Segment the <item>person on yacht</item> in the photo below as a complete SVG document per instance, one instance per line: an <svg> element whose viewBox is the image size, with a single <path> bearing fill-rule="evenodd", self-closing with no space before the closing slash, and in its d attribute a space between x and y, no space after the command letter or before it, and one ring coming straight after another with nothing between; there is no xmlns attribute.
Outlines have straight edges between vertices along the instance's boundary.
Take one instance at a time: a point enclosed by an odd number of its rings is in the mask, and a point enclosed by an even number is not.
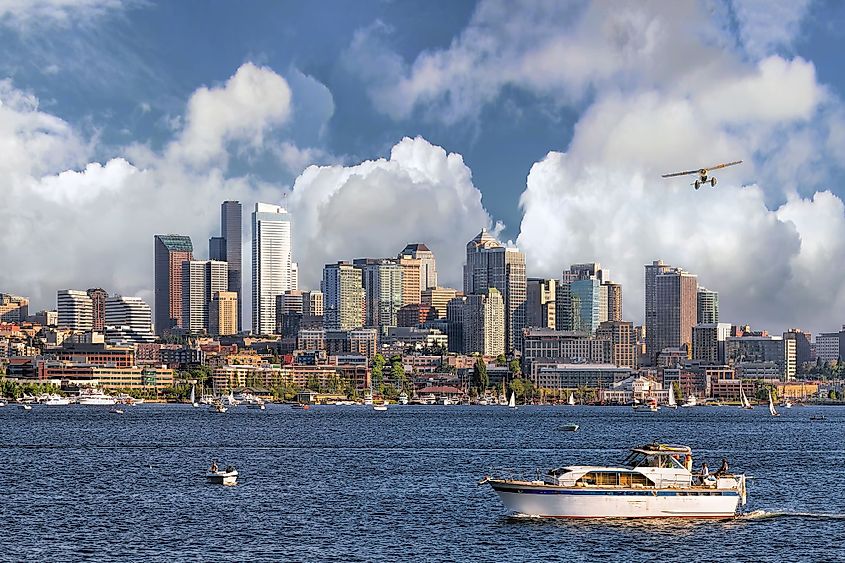
<svg viewBox="0 0 845 563"><path fill-rule="evenodd" d="M729 470L728 462L726 458L723 458L721 464L720 468L717 471L715 475L717 478L728 474Z"/></svg>
<svg viewBox="0 0 845 563"><path fill-rule="evenodd" d="M692 472L693 464L692 455L690 454L686 454L684 460L684 466L688 471Z"/></svg>
<svg viewBox="0 0 845 563"><path fill-rule="evenodd" d="M707 462L703 462L700 470L699 475L700 485L704 485L706 481L709 477L709 469L706 463Z"/></svg>

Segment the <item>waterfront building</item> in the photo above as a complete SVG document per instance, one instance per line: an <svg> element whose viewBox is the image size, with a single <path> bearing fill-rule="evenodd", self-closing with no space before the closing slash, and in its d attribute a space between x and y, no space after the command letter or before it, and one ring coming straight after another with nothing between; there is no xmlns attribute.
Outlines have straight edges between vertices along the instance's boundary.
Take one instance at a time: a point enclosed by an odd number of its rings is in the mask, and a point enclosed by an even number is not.
<svg viewBox="0 0 845 563"><path fill-rule="evenodd" d="M353 260L353 265L361 271L362 286L364 291L366 312L364 321L366 326L374 327L389 326L397 326L397 314L402 305L403 298L402 291L402 269L397 260L387 259L362 258Z"/></svg>
<svg viewBox="0 0 845 563"><path fill-rule="evenodd" d="M578 364L549 361L534 361L531 366L530 377L532 382L536 387L555 390L567 389L572 390L585 387L595 389L608 389L632 376L636 373L629 368L606 364L582 363Z"/></svg>
<svg viewBox="0 0 845 563"><path fill-rule="evenodd" d="M209 334L216 336L226 336L238 333L238 296L237 292L231 291L217 291L213 293L211 302L209 306Z"/></svg>
<svg viewBox="0 0 845 563"><path fill-rule="evenodd" d="M327 264L323 271L322 291L324 298L324 322L327 330L348 330L364 326L364 294L361 271L350 263L341 261L335 264Z"/></svg>
<svg viewBox="0 0 845 563"><path fill-rule="evenodd" d="M92 299L93 330L98 331L102 331L106 325L105 312L105 306L108 295L106 291L100 288L92 288L87 290L87 294Z"/></svg>
<svg viewBox="0 0 845 563"><path fill-rule="evenodd" d="M266 203L256 203L252 218L252 331L256 334L272 334L276 323L276 297L289 290L296 289L296 283L292 275L293 262L292 257L292 227L291 218L286 209L280 206Z"/></svg>
<svg viewBox="0 0 845 563"><path fill-rule="evenodd" d="M488 288L496 288L503 298L505 314L505 349L509 351L522 349L522 335L526 322L526 290L527 282L525 266L525 256L515 248L505 248L483 228L480 233L466 245L466 263L464 267L464 292L467 296L486 292Z"/></svg>
<svg viewBox="0 0 845 563"><path fill-rule="evenodd" d="M606 340L610 342L610 362L617 366L628 367L634 369L638 368L638 356L636 342L636 334L634 328L633 323L625 321L613 320L601 322L596 332L596 340Z"/></svg>
<svg viewBox="0 0 845 563"><path fill-rule="evenodd" d="M612 344L610 339L606 338L599 339L579 332L567 331L539 328L529 328L524 330L523 345L523 353L524 371L529 372L534 362L542 360L553 360L558 363L586 363L606 364L612 362Z"/></svg>
<svg viewBox="0 0 845 563"><path fill-rule="evenodd" d="M184 262L193 260L193 247L190 237L181 235L156 235L154 239L155 256L154 260L155 278L155 302L154 321L156 333L162 335L178 327L182 327L182 286L182 266Z"/></svg>
<svg viewBox="0 0 845 563"><path fill-rule="evenodd" d="M442 319L446 318L447 304L459 294L458 290L444 287L426 288L421 293L421 302L422 304L434 309L434 314L436 318Z"/></svg>
<svg viewBox="0 0 845 563"><path fill-rule="evenodd" d="M718 292L709 290L703 287L699 287L697 293L697 322L700 323L710 324L719 322L719 301Z"/></svg>
<svg viewBox="0 0 845 563"><path fill-rule="evenodd" d="M93 304L91 299L85 291L65 289L57 291L58 327L78 331L90 331L93 327Z"/></svg>
<svg viewBox="0 0 845 563"><path fill-rule="evenodd" d="M816 356L824 363L828 363L837 362L840 357L840 332L829 332L827 333L821 333L816 336Z"/></svg>
<svg viewBox="0 0 845 563"><path fill-rule="evenodd" d="M692 328L697 322L697 276L679 269L672 269L656 274L654 281L654 301L655 315L652 320L651 329L653 333L652 343L654 347L651 353L655 356L665 348L678 347L685 347L689 356L692 346Z"/></svg>
<svg viewBox="0 0 845 563"><path fill-rule="evenodd" d="M698 323L693 328L692 359L715 364L721 364L725 362L725 341L730 335L731 325L727 323Z"/></svg>
<svg viewBox="0 0 845 563"><path fill-rule="evenodd" d="M182 293L183 297L183 323L182 328L192 332L210 332L209 313L209 307L216 292L227 291L228 283L228 263L209 259L208 261L186 261L182 267L183 281Z"/></svg>
<svg viewBox="0 0 845 563"><path fill-rule="evenodd" d="M478 353L484 356L497 356L505 353L505 316L504 301L500 292L492 286L482 293L474 293L466 296L463 308L463 337L464 353Z"/></svg>
<svg viewBox="0 0 845 563"><path fill-rule="evenodd" d="M765 335L744 336L728 336L725 341L725 355L726 363L735 367L738 373L742 373L744 377L751 377L750 373L761 373L760 377L771 379L782 378L786 380L794 379L796 374L796 363L795 340L790 338L776 337ZM772 376L772 369L777 373Z"/></svg>
<svg viewBox="0 0 845 563"><path fill-rule="evenodd" d="M114 295L106 298L104 305L104 327L126 327L130 332L138 335L140 341L148 341L152 333L152 325L151 310L148 304L138 297L126 297L118 295Z"/></svg>
<svg viewBox="0 0 845 563"><path fill-rule="evenodd" d="M0 322L16 324L20 324L27 320L29 313L28 314L29 301L27 298L8 294L0 293Z"/></svg>
<svg viewBox="0 0 845 563"><path fill-rule="evenodd" d="M527 278L526 301L526 326L536 328L547 328L554 329L556 325L556 280L552 279L532 278Z"/></svg>
<svg viewBox="0 0 845 563"><path fill-rule="evenodd" d="M438 280L436 268L436 261L433 253L424 243L410 243L399 253L398 258L408 258L419 261L420 265L420 291L430 288L438 287Z"/></svg>
<svg viewBox="0 0 845 563"><path fill-rule="evenodd" d="M405 256L400 254L399 263L401 269L402 289L402 306L421 303L421 299L422 285L422 275L423 264L422 260Z"/></svg>

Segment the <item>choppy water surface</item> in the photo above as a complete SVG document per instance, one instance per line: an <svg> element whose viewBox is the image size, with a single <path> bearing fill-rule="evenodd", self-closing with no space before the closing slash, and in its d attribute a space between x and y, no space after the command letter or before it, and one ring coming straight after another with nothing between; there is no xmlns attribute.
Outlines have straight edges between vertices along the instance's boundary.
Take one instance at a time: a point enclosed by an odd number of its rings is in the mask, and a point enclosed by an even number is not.
<svg viewBox="0 0 845 563"><path fill-rule="evenodd" d="M105 407L35 407L29 413L12 406L0 409L0 560L68 560L221 561L512 560L641 560L826 561L845 560L845 408L796 407L773 419L765 409L697 408L638 415L625 408L557 407L393 407L385 414L362 407L317 407L305 412L276 404L261 412L238 407L223 415L176 405L142 405L115 416ZM713 469L727 456L733 469L750 475L748 514L730 522L632 522L558 521L508 517L492 490L475 484L491 467L546 468L566 463L607 464L619 462L627 447L656 440L688 444ZM241 471L240 485L228 488L206 485L203 475L212 457ZM567 421L582 425L576 434L556 430ZM810 422L813 414L826 414L826 421Z"/></svg>

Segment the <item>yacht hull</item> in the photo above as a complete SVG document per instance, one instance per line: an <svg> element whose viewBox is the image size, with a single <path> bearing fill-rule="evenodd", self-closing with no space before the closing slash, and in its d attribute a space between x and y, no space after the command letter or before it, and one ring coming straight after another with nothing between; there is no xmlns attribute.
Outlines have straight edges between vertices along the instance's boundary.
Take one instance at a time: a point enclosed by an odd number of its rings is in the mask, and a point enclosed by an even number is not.
<svg viewBox="0 0 845 563"><path fill-rule="evenodd" d="M728 519L735 516L740 500L740 492L733 490L700 489L690 490L666 489L623 489L605 490L590 488L545 486L540 484L518 483L491 480L490 483L510 514L554 518L700 518Z"/></svg>

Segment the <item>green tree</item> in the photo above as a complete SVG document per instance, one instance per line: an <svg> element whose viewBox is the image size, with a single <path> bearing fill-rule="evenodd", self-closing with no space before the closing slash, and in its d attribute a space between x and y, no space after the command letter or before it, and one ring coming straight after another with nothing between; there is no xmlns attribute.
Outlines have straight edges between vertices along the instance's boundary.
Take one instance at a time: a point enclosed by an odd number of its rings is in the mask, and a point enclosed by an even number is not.
<svg viewBox="0 0 845 563"><path fill-rule="evenodd" d="M676 401L682 400L684 398L683 397L680 385L678 381L674 381L673 383L672 381L672 387L673 391Z"/></svg>
<svg viewBox="0 0 845 563"><path fill-rule="evenodd" d="M489 385L489 378L486 364L480 355L476 360L473 370L473 385L478 389L482 391L486 390Z"/></svg>
<svg viewBox="0 0 845 563"><path fill-rule="evenodd" d="M496 357L495 364L499 367L503 367L507 365L507 359L505 355L501 354Z"/></svg>
<svg viewBox="0 0 845 563"><path fill-rule="evenodd" d="M512 377L520 377L522 373L521 368L520 362L516 359L512 359L508 365L509 372Z"/></svg>
<svg viewBox="0 0 845 563"><path fill-rule="evenodd" d="M382 389L383 381L383 370L385 363L385 359L383 355L377 352L372 361L371 378L374 387L378 390Z"/></svg>

